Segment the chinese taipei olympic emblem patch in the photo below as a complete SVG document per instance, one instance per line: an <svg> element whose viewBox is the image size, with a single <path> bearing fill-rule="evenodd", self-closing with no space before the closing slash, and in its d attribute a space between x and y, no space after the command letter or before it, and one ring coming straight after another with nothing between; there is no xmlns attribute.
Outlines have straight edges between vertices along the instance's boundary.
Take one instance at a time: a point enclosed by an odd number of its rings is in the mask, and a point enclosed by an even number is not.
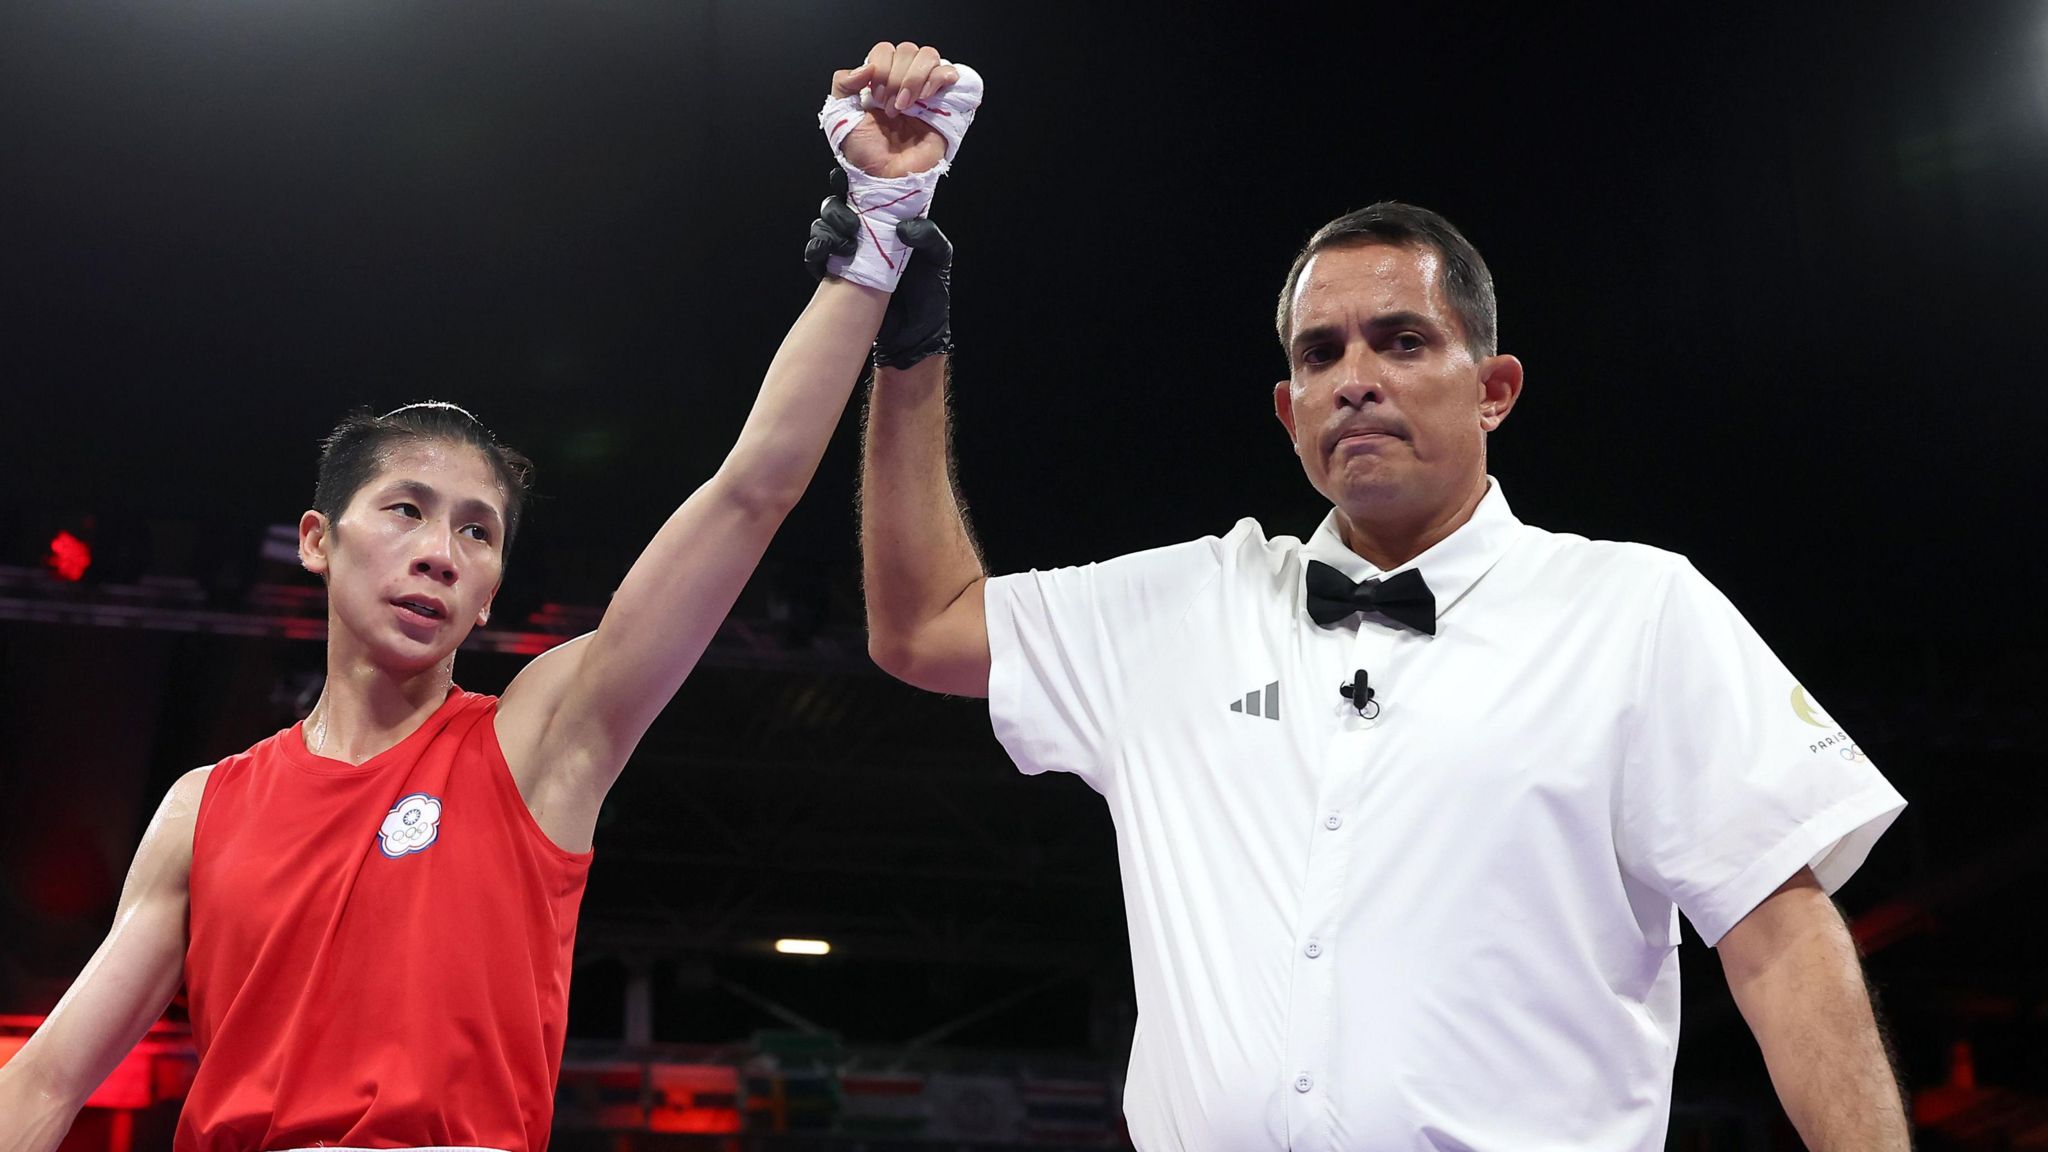
<svg viewBox="0 0 2048 1152"><path fill-rule="evenodd" d="M385 856L395 859L424 850L437 840L442 808L441 800L424 793L414 793L403 798L389 811L379 830L379 848Z"/></svg>

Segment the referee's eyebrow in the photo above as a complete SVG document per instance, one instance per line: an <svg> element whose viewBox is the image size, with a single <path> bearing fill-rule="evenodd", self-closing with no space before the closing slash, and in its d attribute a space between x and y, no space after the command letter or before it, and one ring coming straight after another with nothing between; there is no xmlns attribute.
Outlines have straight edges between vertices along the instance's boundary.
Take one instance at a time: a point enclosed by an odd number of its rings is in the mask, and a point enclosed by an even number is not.
<svg viewBox="0 0 2048 1152"><path fill-rule="evenodd" d="M1368 333L1377 334L1392 330L1415 330L1432 333L1438 332L1440 327L1437 321L1424 314L1410 310L1403 310L1374 316L1367 325Z"/></svg>
<svg viewBox="0 0 2048 1152"><path fill-rule="evenodd" d="M1400 310L1372 316L1366 323L1365 329L1369 337L1379 336L1391 331L1413 330L1434 335L1441 335L1441 328L1438 322L1425 314L1411 310ZM1298 331L1290 343L1290 353L1297 358L1304 349L1317 343L1341 340L1344 326L1334 323L1321 323Z"/></svg>
<svg viewBox="0 0 2048 1152"><path fill-rule="evenodd" d="M1340 325L1324 323L1296 331L1290 343L1290 353L1296 359L1307 347L1339 338L1341 331Z"/></svg>

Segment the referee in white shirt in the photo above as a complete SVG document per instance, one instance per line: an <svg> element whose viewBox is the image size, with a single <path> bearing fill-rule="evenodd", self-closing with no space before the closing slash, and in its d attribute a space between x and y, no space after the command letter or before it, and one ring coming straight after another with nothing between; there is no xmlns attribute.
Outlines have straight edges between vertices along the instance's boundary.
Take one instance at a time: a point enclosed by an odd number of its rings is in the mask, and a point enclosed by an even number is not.
<svg viewBox="0 0 2048 1152"><path fill-rule="evenodd" d="M1908 1126L1849 933L1828 895L1853 873L1904 802L1720 594L1680 556L1641 545L1593 541L1521 524L1486 468L1486 443L1521 396L1523 367L1497 350L1492 278L1472 245L1436 213L1387 202L1340 217L1316 233L1289 271L1277 321L1291 370L1273 400L1309 480L1334 508L1306 542L1241 521L1226 534L1074 568L987 578L949 480L944 355L877 370L867 426L861 520L872 656L895 677L930 690L989 698L995 731L1023 771L1077 773L1108 801L1116 828L1139 1010L1124 1107L1138 1149L1654 1152L1664 1147L1679 1015L1678 913L1715 947L1787 1112L1812 1149L1907 1149Z"/></svg>

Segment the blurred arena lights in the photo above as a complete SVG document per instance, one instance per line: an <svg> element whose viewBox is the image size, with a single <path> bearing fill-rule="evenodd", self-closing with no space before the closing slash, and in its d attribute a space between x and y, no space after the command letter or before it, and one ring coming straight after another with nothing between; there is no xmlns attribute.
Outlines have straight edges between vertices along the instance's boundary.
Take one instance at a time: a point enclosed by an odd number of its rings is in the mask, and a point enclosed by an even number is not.
<svg viewBox="0 0 2048 1152"><path fill-rule="evenodd" d="M832 950L829 942L823 940L796 938L782 938L775 941L775 950L780 954L819 956L827 955Z"/></svg>
<svg viewBox="0 0 2048 1152"><path fill-rule="evenodd" d="M91 548L84 541L67 531L59 531L49 544L49 554L44 563L60 578L75 583L82 579L92 562Z"/></svg>

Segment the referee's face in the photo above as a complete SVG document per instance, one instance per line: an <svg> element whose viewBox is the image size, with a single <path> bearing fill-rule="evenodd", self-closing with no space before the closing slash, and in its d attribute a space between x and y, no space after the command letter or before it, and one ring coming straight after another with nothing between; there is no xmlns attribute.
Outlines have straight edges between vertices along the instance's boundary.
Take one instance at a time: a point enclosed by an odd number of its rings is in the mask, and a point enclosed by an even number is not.
<svg viewBox="0 0 2048 1152"><path fill-rule="evenodd" d="M1309 480L1339 511L1347 526L1372 537L1440 538L1464 519L1485 489L1485 434L1498 426L1520 391L1521 368L1512 356L1474 358L1443 286L1440 255L1430 247L1366 244L1320 251L1302 271L1292 303L1290 378L1275 387L1275 411L1287 429Z"/></svg>

